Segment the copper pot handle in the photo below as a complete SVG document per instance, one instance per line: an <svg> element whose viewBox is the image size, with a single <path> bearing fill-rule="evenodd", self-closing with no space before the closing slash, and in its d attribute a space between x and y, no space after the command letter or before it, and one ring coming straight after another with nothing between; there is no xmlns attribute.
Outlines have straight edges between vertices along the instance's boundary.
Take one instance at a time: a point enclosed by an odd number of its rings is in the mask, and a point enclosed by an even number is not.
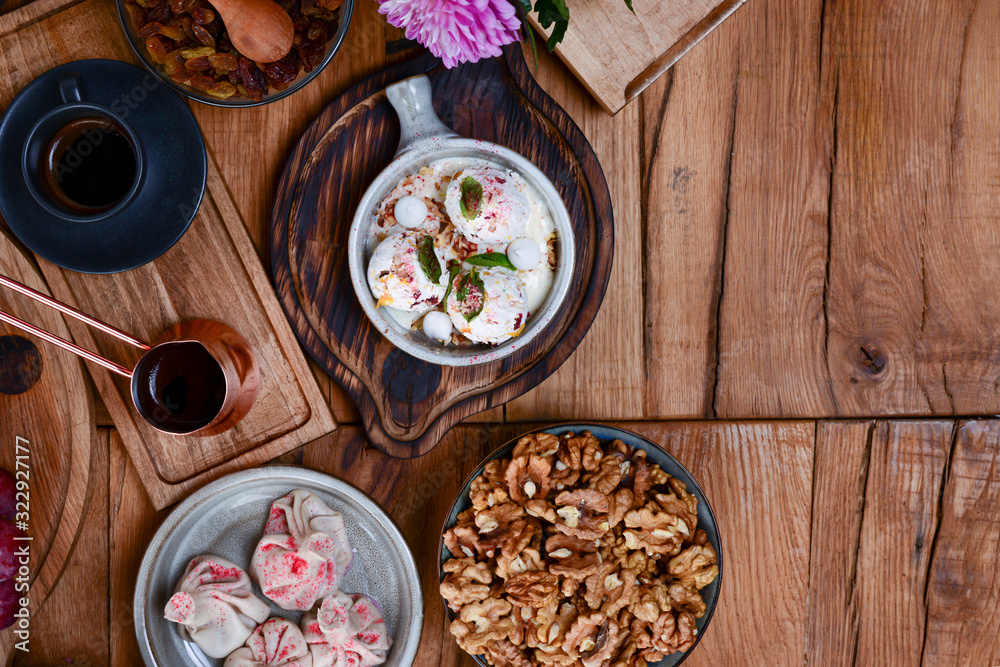
<svg viewBox="0 0 1000 667"><path fill-rule="evenodd" d="M20 294L43 304L144 351L151 349L149 345L128 334L108 325L50 297L0 274L0 284ZM131 370L22 320L0 309L0 320L14 327L37 336L46 341L131 380L133 374Z"/></svg>

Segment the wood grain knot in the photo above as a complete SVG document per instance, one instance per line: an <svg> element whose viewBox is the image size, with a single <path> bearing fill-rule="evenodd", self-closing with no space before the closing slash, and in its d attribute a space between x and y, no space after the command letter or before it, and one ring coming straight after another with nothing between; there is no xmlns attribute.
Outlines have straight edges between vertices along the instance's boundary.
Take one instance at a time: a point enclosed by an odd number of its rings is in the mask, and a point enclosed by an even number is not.
<svg viewBox="0 0 1000 667"><path fill-rule="evenodd" d="M441 383L442 372L440 366L428 363L406 354L397 349L393 349L387 356L383 369L383 384L393 398L407 405L420 402L431 396Z"/></svg>
<svg viewBox="0 0 1000 667"><path fill-rule="evenodd" d="M27 391L38 382L42 374L43 362L40 352L33 342L21 336L13 335L0 336L0 393L8 395L17 395Z"/></svg>
<svg viewBox="0 0 1000 667"><path fill-rule="evenodd" d="M859 344L857 355L857 362L863 371L873 376L881 374L887 366L888 362L883 353L874 345L870 343Z"/></svg>

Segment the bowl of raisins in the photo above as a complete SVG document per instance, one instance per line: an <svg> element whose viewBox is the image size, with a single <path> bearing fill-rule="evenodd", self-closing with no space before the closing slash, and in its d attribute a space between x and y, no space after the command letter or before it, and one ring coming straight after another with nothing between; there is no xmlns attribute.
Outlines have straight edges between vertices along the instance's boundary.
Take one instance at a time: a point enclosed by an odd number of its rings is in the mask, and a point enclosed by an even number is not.
<svg viewBox="0 0 1000 667"><path fill-rule="evenodd" d="M221 18L207 0L117 0L118 13L129 44L138 57L149 70L182 95L206 104L225 107L249 107L270 103L288 96L309 83L328 65L342 44L352 16L354 0L276 0L291 16L295 30L292 50L283 58L273 63L258 63L240 54L232 44Z"/></svg>

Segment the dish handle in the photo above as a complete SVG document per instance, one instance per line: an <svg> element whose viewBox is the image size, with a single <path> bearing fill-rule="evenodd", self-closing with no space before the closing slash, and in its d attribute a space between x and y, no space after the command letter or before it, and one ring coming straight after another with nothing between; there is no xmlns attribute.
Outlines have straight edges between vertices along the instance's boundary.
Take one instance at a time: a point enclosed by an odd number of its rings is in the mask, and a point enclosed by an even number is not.
<svg viewBox="0 0 1000 667"><path fill-rule="evenodd" d="M430 81L426 75L418 75L393 84L386 88L386 95L398 115L401 126L401 138L396 153L397 157L406 152L416 143L428 139L457 137L458 135L440 120L434 110L432 100L432 89Z"/></svg>

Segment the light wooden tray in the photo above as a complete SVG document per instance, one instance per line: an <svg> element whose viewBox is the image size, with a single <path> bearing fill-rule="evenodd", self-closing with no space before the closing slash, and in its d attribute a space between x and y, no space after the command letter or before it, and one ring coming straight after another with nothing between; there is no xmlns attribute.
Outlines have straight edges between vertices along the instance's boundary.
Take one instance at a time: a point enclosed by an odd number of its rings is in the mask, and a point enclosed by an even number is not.
<svg viewBox="0 0 1000 667"><path fill-rule="evenodd" d="M73 273L39 259L41 271L55 297L150 342L167 328L183 320L202 318L220 320L240 332L254 348L261 373L261 387L254 407L238 426L223 434L201 438L173 436L157 432L133 411L128 381L92 366L91 374L155 507L165 507L195 488L223 474L262 463L332 431L336 425L277 300L229 192L210 155L207 190L199 211L187 234L161 258L141 268L121 274L95 275ZM113 3L106 0L63 1L40 0L0 18L0 106L6 106L18 91L40 73L66 62L93 57L133 61L121 32ZM76 343L126 365L137 361L137 351L72 321L69 327Z"/></svg>
<svg viewBox="0 0 1000 667"><path fill-rule="evenodd" d="M747 0L633 0L634 14L629 11L623 0L569 0L570 24L564 39L554 51L600 104L611 114L615 114L681 58L689 50L742 5ZM530 18L534 26L547 37L551 30L543 31L537 21L537 15L532 14Z"/></svg>

